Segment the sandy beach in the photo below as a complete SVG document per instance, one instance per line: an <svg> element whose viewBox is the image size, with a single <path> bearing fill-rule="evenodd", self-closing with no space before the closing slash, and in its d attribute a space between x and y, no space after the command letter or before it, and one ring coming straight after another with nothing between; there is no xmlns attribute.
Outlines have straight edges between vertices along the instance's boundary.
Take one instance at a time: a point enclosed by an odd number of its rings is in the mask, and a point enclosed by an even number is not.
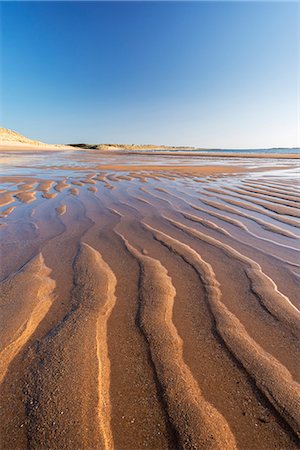
<svg viewBox="0 0 300 450"><path fill-rule="evenodd" d="M299 49L300 3L296 1L124 1L5 1L1 3L0 150L0 450L300 450L300 54Z"/></svg>
<svg viewBox="0 0 300 450"><path fill-rule="evenodd" d="M32 149L0 152L2 167L0 200L1 228L1 448L102 449L226 449L299 448L300 425L299 346L300 312L299 289L300 281L299 245L300 221L299 163L296 158L254 158L235 154L234 158L211 158L197 155L109 153L84 150L36 152Z"/></svg>

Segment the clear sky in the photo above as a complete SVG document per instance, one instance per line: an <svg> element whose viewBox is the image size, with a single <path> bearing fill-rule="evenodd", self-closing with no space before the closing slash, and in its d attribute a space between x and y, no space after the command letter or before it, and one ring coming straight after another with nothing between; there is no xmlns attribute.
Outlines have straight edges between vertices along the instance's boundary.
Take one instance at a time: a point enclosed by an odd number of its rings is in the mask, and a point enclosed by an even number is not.
<svg viewBox="0 0 300 450"><path fill-rule="evenodd" d="M1 63L2 112L1 125L15 130L31 138L55 143L90 142L145 143L236 148L299 146L299 37L299 3L276 2L17 2L2 2Z"/></svg>

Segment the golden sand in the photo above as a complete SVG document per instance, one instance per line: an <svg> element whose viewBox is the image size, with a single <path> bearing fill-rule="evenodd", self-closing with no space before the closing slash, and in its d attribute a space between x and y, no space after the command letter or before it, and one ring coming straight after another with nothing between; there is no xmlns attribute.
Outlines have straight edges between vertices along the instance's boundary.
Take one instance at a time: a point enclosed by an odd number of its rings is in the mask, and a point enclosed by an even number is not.
<svg viewBox="0 0 300 450"><path fill-rule="evenodd" d="M0 434L3 449L153 449L244 449L299 448L300 426L300 383L299 218L300 194L295 172L298 163L288 159L284 166L268 161L255 165L247 158L232 164L216 164L195 158L175 163L177 155L145 156L139 153L108 157L105 164L87 152L78 154L78 165L74 165L74 155L66 154L64 164L47 166L48 153L36 176L27 174L26 164L19 173L2 178L3 188L0 193L1 237L1 330L0 334L1 386Z"/></svg>

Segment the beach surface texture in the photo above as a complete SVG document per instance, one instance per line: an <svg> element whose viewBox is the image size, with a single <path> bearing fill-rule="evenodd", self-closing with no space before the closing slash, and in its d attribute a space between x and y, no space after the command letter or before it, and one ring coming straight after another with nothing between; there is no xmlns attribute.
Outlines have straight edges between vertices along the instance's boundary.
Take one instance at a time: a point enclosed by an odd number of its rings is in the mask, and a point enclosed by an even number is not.
<svg viewBox="0 0 300 450"><path fill-rule="evenodd" d="M24 142L17 145L12 137L12 145L1 145L0 226L1 241L0 326L1 389L0 436L2 450L29 449L221 449L299 449L300 425L300 295L300 268L299 247L300 225L299 154L201 154L191 151L132 151L124 149L44 148L44 144Z"/></svg>

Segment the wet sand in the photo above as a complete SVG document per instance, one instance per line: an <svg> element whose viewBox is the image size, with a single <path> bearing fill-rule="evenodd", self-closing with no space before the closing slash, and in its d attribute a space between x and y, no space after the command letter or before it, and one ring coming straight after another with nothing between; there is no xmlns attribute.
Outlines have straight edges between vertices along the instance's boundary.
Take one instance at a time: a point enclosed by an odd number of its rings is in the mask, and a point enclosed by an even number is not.
<svg viewBox="0 0 300 450"><path fill-rule="evenodd" d="M300 300L299 217L300 191L298 182L300 169L297 158L250 158L238 156L220 160L194 155L102 153L90 151L33 153L19 150L16 154L2 156L5 162L0 186L1 282L0 352L1 404L0 421L1 449L175 449L248 449L299 448L300 428Z"/></svg>

